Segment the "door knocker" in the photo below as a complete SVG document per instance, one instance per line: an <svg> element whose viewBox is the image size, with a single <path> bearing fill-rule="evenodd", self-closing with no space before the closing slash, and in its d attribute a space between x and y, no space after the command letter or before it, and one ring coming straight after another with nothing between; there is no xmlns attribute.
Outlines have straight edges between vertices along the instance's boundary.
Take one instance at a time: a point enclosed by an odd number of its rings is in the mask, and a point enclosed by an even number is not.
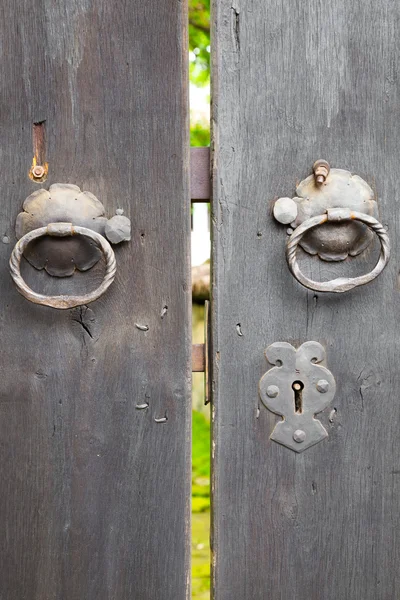
<svg viewBox="0 0 400 600"><path fill-rule="evenodd" d="M324 349L320 343L313 341L304 342L297 350L288 342L275 342L265 350L265 355L268 362L274 365L260 380L259 389L261 399L266 408L282 417L281 421L277 423L270 437L274 441L279 443L299 453L316 444L326 438L328 434L321 422L315 418L316 414L322 412L333 400L336 389L335 379L326 366Z"/></svg>
<svg viewBox="0 0 400 600"><path fill-rule="evenodd" d="M275 202L273 211L275 219L280 223L292 226L288 231L289 237L286 244L286 257L290 272L305 287L318 292L344 292L368 283L377 277L387 265L390 257L390 242L386 230L377 218L378 214L377 206L372 189L362 178L343 169L331 169L326 161L320 160L314 164L314 174L308 177L299 184L296 190L297 196L293 198L280 198ZM296 257L298 246L311 255L317 255L325 261L343 261L349 256L356 256L363 252L372 242L374 233L378 236L381 248L378 261L373 270L364 275L352 278L340 278L325 282L317 282L310 279L301 272Z"/></svg>
<svg viewBox="0 0 400 600"><path fill-rule="evenodd" d="M109 242L114 244L130 240L130 220L120 213L110 219L106 219L103 204L90 192L82 192L77 186L69 184L53 184L48 190L42 189L35 192L26 199L23 205L24 212L19 213L16 223L16 235L18 239L10 258L10 274L18 290L25 298L34 303L60 309L66 309L90 303L97 299L107 290L114 280L116 272L116 262L114 252ZM55 277L68 277L73 275L76 269L83 271L90 270L104 254L106 268L102 283L97 289L85 295L78 296L74 295L45 296L32 290L25 282L20 270L23 255L33 267L39 270L45 269L48 274Z"/></svg>

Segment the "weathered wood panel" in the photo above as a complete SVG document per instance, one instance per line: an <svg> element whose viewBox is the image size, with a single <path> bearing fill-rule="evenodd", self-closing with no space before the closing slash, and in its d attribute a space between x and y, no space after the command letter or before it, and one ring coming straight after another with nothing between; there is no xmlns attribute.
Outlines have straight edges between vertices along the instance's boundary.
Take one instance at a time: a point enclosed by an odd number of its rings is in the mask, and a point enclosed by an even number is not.
<svg viewBox="0 0 400 600"><path fill-rule="evenodd" d="M191 197L192 201L201 202L209 202L211 190L210 169L210 147L192 147L190 150L190 181Z"/></svg>
<svg viewBox="0 0 400 600"><path fill-rule="evenodd" d="M400 597L400 518L399 365L400 338L398 273L399 259L398 161L400 156L398 27L400 14L399 5L388 0L322 3L317 0L278 2L272 0L214 1L213 132L214 157L213 228L213 369L214 519L213 526L214 600L329 600L344 599L383 600ZM271 203L276 197L294 195L295 183L310 173L313 161L325 157L333 167L346 168L365 178L376 190L382 222L388 226L393 248L391 263L385 272L371 284L340 296L307 293L290 275L284 257L285 230L271 218ZM320 416L330 438L299 455L268 440L277 418L259 405L258 381L268 367L262 352L273 341L301 342L316 339L327 348L328 365L337 380L333 422L329 421L330 408ZM337 267L307 257L315 276L330 279L358 264L364 272L371 266L368 258L362 257Z"/></svg>
<svg viewBox="0 0 400 600"><path fill-rule="evenodd" d="M2 196L0 202L0 304L1 308L0 463L0 597L6 599L108 600L188 598L189 592L190 430L190 377L191 373L189 240L190 228L186 15L185 3L170 0L106 2L102 0L34 1L2 2L0 25L2 57L0 64ZM104 203L110 217L121 207L132 220L132 241L116 248L118 268L116 281L104 297L89 306L64 312L31 305L16 292L8 272L8 259L15 241L14 223L25 197L40 186L30 180L33 123L46 123L49 175L45 185L68 181L92 192ZM100 268L59 282L28 267L27 279L37 290L82 292L95 286L102 275Z"/></svg>

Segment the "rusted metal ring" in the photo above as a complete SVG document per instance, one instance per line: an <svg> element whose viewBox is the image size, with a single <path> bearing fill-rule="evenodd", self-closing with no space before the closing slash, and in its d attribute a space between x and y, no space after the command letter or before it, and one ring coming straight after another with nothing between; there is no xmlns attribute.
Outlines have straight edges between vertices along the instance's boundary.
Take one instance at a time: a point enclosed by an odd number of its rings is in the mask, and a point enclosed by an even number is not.
<svg viewBox="0 0 400 600"><path fill-rule="evenodd" d="M107 290L114 280L116 272L116 262L114 253L108 241L101 235L90 229L79 226L75 226L70 223L52 223L44 227L39 228L29 232L20 239L16 244L11 255L9 264L11 276L16 285L19 292L28 300L36 304L43 305L59 309L67 309L87 304L99 298ZM79 296L67 296L63 295L55 296L46 296L33 291L26 283L22 277L20 270L21 261L24 251L30 242L45 235L57 237L64 237L78 235L91 238L103 252L106 262L106 271L101 285L93 291L85 295Z"/></svg>
<svg viewBox="0 0 400 600"><path fill-rule="evenodd" d="M387 233L382 224L373 217L367 214L354 211L344 208L328 209L326 213L313 217L305 221L295 229L288 239L286 247L286 257L289 268L294 277L305 287L312 290L322 292L332 292L339 293L348 291L358 286L365 285L374 279L381 273L388 263L390 256L390 241ZM339 278L325 282L316 282L308 278L301 272L296 258L296 254L299 243L305 233L311 229L327 222L339 222L343 220L356 220L361 222L368 226L379 238L381 246L380 256L376 265L373 270L364 275L353 278Z"/></svg>

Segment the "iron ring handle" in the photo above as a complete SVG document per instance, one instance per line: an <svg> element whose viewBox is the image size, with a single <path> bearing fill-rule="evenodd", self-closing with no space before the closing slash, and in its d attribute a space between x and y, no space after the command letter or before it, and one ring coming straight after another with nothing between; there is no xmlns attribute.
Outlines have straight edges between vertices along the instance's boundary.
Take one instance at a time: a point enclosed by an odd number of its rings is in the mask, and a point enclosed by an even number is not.
<svg viewBox="0 0 400 600"><path fill-rule="evenodd" d="M354 211L344 208L335 208L326 210L326 213L313 217L305 221L293 231L287 242L286 249L286 257L289 269L294 277L305 287L312 290L322 292L333 292L338 293L348 291L356 287L367 284L378 276L386 266L390 257L390 241L387 233L382 224L373 217L367 214ZM311 229L327 222L339 222L343 220L356 220L361 222L368 226L379 238L381 246L380 256L376 265L373 270L364 275L353 278L339 278L325 282L316 282L308 278L301 272L296 258L296 254L299 243L305 233Z"/></svg>
<svg viewBox="0 0 400 600"><path fill-rule="evenodd" d="M87 304L99 298L107 290L114 280L116 272L116 262L114 252L106 239L100 234L85 227L75 226L70 223L50 223L49 225L31 231L24 235L16 244L12 252L9 263L11 276L19 292L28 300L36 304L43 305L59 309L67 309ZM64 295L52 296L43 295L33 291L26 283L22 277L20 270L21 261L24 251L30 242L45 235L60 237L64 237L76 235L88 237L92 239L102 251L106 260L106 271L102 282L98 288L88 294L80 296L68 296Z"/></svg>

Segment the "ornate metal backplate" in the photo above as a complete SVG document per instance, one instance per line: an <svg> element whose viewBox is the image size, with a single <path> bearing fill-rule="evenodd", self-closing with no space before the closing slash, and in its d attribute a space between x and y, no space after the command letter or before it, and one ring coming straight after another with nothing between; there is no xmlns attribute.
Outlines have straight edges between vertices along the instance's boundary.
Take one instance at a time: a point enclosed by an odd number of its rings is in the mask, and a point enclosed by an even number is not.
<svg viewBox="0 0 400 600"><path fill-rule="evenodd" d="M377 205L371 187L360 177L342 169L331 169L323 185L318 185L313 175L309 176L298 185L296 190L298 213L293 225L296 227L311 217L324 213L329 208L345 208L378 217ZM341 261L349 256L356 256L366 249L373 239L374 235L366 226L353 220L340 223L328 223L307 233L303 238L300 244L304 250L311 254L318 254L320 258L329 261Z"/></svg>
<svg viewBox="0 0 400 600"><path fill-rule="evenodd" d="M304 222L313 217L324 214L328 209L337 208L344 208L369 215L378 219L378 210L373 191L369 185L360 177L342 169L331 169L321 184L314 174L301 181L296 190L297 197L279 199L274 210L275 218L282 223L289 223L285 218L294 217L290 222L291 228L296 228ZM371 243L373 239L373 234L364 224L357 221L347 220L339 223L328 223L307 232L300 242L301 247L310 254L317 255L325 261L342 261L349 256L356 256L365 250ZM285 216L280 220L279 212Z"/></svg>
<svg viewBox="0 0 400 600"><path fill-rule="evenodd" d="M91 192L81 191L77 185L56 183L50 186L49 190L41 189L33 193L24 201L23 210L17 217L15 230L18 240L29 232L46 226L50 223L58 223L63 222L87 228L106 237L113 244L130 240L130 220L120 213L108 220L105 214L105 207ZM75 270L86 271L95 265L101 257L101 252L92 239L77 236L61 238L45 236L31 242L24 252L24 257L38 270L44 269L52 276L61 277L72 276Z"/></svg>
<svg viewBox="0 0 400 600"><path fill-rule="evenodd" d="M270 437L273 440L299 453L316 444L329 435L319 420L315 419L316 414L324 410L334 398L336 386L333 374L325 367L325 351L320 343L313 341L307 341L297 349L287 342L275 342L264 351L268 362L275 366L268 371L260 380L259 389L262 402L270 411L283 417L281 421L277 423Z"/></svg>

